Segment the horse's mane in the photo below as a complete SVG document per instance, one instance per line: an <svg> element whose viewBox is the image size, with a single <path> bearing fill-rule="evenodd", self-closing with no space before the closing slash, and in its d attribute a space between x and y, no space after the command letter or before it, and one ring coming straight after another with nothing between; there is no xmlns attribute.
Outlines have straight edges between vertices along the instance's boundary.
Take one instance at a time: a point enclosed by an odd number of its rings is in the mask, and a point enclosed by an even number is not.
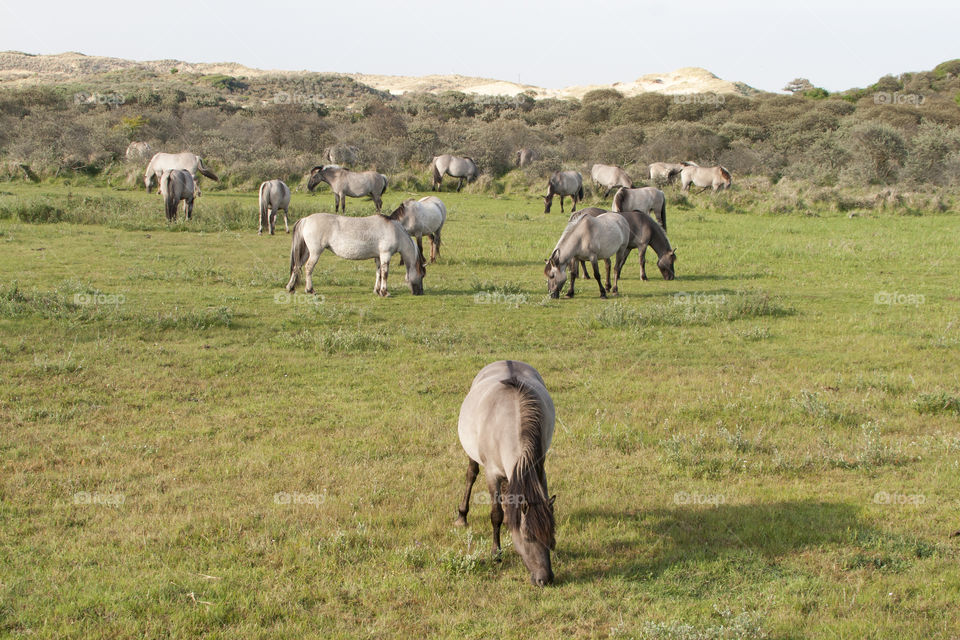
<svg viewBox="0 0 960 640"><path fill-rule="evenodd" d="M732 176L729 171L725 167L721 166L720 165L720 170L724 178L728 180L732 180Z"/></svg>
<svg viewBox="0 0 960 640"><path fill-rule="evenodd" d="M615 194L612 206L614 210L622 210L623 201L627 194L625 190L621 187Z"/></svg>
<svg viewBox="0 0 960 640"><path fill-rule="evenodd" d="M380 214L391 220L400 220L405 213L405 203L403 203L389 215Z"/></svg>
<svg viewBox="0 0 960 640"><path fill-rule="evenodd" d="M542 447L543 409L536 393L521 380L514 376L500 382L517 390L519 397L520 421L520 454L508 481L504 509L506 522L512 530L520 529L523 524L526 528L525 533L545 546L552 549L554 545L555 520L545 488L543 465L545 454Z"/></svg>

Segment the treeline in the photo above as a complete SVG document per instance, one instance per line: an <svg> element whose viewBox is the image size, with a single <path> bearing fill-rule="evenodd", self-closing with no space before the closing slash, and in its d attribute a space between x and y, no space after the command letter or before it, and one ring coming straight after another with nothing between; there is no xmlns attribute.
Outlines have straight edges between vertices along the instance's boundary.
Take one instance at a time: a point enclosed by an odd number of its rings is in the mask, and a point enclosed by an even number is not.
<svg viewBox="0 0 960 640"><path fill-rule="evenodd" d="M957 186L960 182L960 61L949 61L928 72L886 76L868 88L832 94L801 81L791 85L794 94L664 96L656 93L627 98L613 90L592 91L581 100L481 97L461 93L389 95L339 76L311 75L296 79L115 73L85 84L0 89L0 179L40 179L62 176L133 183L145 163L127 163L124 153L131 141L147 141L154 150L190 150L202 155L225 179L220 187L249 188L272 176L297 183L328 147L340 144L358 148L357 167L373 169L404 180L427 182L426 165L434 154L449 152L472 156L486 176L480 187L511 172L517 148L536 149L538 159L522 171L532 182L559 168L585 168L593 162L616 163L641 178L649 162L688 160L725 165L736 176L761 176L776 184L785 177L823 187L842 185Z"/></svg>

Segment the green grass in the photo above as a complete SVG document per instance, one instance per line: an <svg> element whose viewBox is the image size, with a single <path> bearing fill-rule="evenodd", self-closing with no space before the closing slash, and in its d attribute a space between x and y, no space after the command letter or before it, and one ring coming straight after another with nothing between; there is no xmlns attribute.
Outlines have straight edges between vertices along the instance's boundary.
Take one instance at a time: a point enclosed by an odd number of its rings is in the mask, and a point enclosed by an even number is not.
<svg viewBox="0 0 960 640"><path fill-rule="evenodd" d="M387 300L373 295L374 265L322 256L314 275L317 296L287 295L289 236L257 237L255 193L206 192L197 202L195 221L167 226L156 195L43 185L4 185L0 212L0 637L618 637L645 638L954 637L960 625L960 537L960 427L958 423L960 324L957 289L959 217L954 214L848 216L838 212L723 211L706 194L689 196L691 207L672 210L670 239L678 250L677 280L641 282L635 255L625 268L618 299L601 300L588 280L573 300L549 300L541 268L567 217L543 214L537 197L443 193L449 209L441 260L427 268L424 297L411 296L394 261ZM467 531L452 527L467 463L455 433L459 406L477 370L501 357L528 361L540 370L557 405L558 425L545 469L557 501L556 586L535 590L508 541L502 563L491 562L488 506L478 490ZM295 216L333 208L326 189L317 195L294 193ZM350 214L372 214L370 201L349 200ZM387 191L387 210L409 194Z"/></svg>

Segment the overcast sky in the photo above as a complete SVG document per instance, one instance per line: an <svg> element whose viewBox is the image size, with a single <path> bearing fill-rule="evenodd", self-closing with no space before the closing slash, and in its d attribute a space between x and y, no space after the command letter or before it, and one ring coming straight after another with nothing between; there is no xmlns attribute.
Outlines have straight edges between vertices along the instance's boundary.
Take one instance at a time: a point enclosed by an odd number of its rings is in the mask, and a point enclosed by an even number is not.
<svg viewBox="0 0 960 640"><path fill-rule="evenodd" d="M791 79L802 76L832 91L869 85L882 75L929 69L945 60L960 57L957 33L960 4L955 0L874 1L864 2L812 0L784 3L773 0L659 0L655 3L594 0L537 2L490 0L436 2L408 1L319 0L309 4L239 0L223 3L204 0L151 2L32 2L0 0L0 49L46 54L68 51L141 60L172 58L192 62L236 62L256 68L413 75L457 73L526 83L551 88L632 80L642 75L691 66L705 67L723 79L743 82L760 89L778 91Z"/></svg>

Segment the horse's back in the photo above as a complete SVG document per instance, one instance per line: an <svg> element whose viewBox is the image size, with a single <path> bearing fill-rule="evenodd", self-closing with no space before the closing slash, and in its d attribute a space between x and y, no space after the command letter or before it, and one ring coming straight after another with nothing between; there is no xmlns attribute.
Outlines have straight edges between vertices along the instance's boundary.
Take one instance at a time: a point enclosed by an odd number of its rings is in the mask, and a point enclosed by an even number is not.
<svg viewBox="0 0 960 640"><path fill-rule="evenodd" d="M475 377L470 389L462 404L458 422L458 431L463 448L472 459L482 463L486 468L488 476L509 477L521 450L520 436L521 412L520 394L524 393L536 399L541 417L541 440L544 452L548 449L552 440L555 418L555 411L552 399L540 374L529 364L517 361L498 361L485 366Z"/></svg>

